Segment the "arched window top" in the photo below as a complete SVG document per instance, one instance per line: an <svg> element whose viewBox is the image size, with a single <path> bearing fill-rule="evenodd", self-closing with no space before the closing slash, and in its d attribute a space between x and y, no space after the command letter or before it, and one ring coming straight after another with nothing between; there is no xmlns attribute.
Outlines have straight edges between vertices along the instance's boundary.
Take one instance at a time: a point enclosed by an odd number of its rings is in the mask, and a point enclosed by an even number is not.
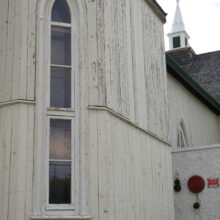
<svg viewBox="0 0 220 220"><path fill-rule="evenodd" d="M66 1L67 0L56 0L54 3L52 10L51 20L54 22L71 23L71 20L70 9Z"/></svg>
<svg viewBox="0 0 220 220"><path fill-rule="evenodd" d="M177 146L180 148L188 147L189 146L188 135L185 125L184 121L182 119L179 125L178 131Z"/></svg>

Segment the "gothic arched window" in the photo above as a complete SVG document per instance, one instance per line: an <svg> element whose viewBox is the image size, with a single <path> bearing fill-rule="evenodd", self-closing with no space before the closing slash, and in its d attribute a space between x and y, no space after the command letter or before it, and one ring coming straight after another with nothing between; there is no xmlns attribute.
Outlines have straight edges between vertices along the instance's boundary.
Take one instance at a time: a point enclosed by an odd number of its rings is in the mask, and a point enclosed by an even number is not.
<svg viewBox="0 0 220 220"><path fill-rule="evenodd" d="M71 10L66 0L55 0L52 8L50 24L51 24L50 45L50 84L49 107L46 114L49 115L49 173L48 196L48 205L55 205L64 204L69 205L73 204L73 162L73 152L74 142L73 144L74 137L73 133L74 117L74 105L73 107L74 97L73 93L74 87L74 77L72 69L72 33Z"/></svg>
<svg viewBox="0 0 220 220"><path fill-rule="evenodd" d="M50 94L50 107L67 108L71 108L71 68L71 19L70 10L65 0L56 0L54 4L52 9L51 22L51 63Z"/></svg>
<svg viewBox="0 0 220 220"><path fill-rule="evenodd" d="M181 121L178 128L178 133L177 142L177 146L180 148L184 148L189 146L188 136L186 128L183 120L181 120Z"/></svg>

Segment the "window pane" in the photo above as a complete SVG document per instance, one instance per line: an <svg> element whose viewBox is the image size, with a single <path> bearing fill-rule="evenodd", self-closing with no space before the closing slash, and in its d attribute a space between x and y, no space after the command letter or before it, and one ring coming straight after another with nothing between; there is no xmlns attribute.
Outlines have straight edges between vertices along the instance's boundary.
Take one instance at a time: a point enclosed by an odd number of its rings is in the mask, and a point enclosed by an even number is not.
<svg viewBox="0 0 220 220"><path fill-rule="evenodd" d="M70 204L71 202L71 162L50 162L49 173L49 203L52 204Z"/></svg>
<svg viewBox="0 0 220 220"><path fill-rule="evenodd" d="M71 106L71 69L69 68L63 68L55 67L51 67L51 76L50 95L50 106L53 107L57 107L70 108Z"/></svg>
<svg viewBox="0 0 220 220"><path fill-rule="evenodd" d="M69 28L60 27L52 26L51 39L51 64L70 65L71 65L71 29Z"/></svg>
<svg viewBox="0 0 220 220"><path fill-rule="evenodd" d="M71 159L71 121L69 120L63 120L55 119L51 119L50 122L50 159L57 159L61 160L64 159L66 160Z"/></svg>
<svg viewBox="0 0 220 220"><path fill-rule="evenodd" d="M51 20L55 22L57 22L70 23L71 21L70 17L70 13L69 6L67 4L65 0L56 0L53 6L52 12L52 16Z"/></svg>
<svg viewBox="0 0 220 220"><path fill-rule="evenodd" d="M173 40L173 48L177 48L180 47L180 37L178 36L179 37L174 37Z"/></svg>

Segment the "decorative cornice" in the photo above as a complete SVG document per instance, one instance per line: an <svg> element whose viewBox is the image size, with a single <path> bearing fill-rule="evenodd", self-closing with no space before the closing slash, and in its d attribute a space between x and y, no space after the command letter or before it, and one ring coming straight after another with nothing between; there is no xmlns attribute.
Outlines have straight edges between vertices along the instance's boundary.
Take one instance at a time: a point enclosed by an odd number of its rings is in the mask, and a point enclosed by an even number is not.
<svg viewBox="0 0 220 220"><path fill-rule="evenodd" d="M114 109L111 109L105 106L90 106L92 105L88 106L88 109L91 110L101 111L105 111L121 120L135 128L150 136L167 145L170 147L171 147L171 144L166 140L151 132L143 128L131 121L129 119L113 110Z"/></svg>
<svg viewBox="0 0 220 220"><path fill-rule="evenodd" d="M16 99L17 100L12 100L8 101L0 102L0 107L3 107L12 105L23 104L35 105L35 100L30 100Z"/></svg>

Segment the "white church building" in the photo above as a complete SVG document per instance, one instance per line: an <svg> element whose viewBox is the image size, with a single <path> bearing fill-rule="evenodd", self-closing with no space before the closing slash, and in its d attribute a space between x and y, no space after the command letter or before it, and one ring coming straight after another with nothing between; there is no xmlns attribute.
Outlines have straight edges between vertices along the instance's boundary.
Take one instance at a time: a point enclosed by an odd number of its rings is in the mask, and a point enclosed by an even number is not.
<svg viewBox="0 0 220 220"><path fill-rule="evenodd" d="M220 174L220 163L218 159L220 152L220 130L219 123L220 107L219 90L216 81L220 75L218 61L219 52L197 55L189 45L189 36L185 29L178 3L172 30L170 34L170 51L165 54L163 25L166 21L166 14L155 0L5 0L0 2L0 220L175 220L216 220L220 218L220 204L218 184L207 187L207 180L216 181ZM206 182L201 192L197 194L190 192L187 185L188 178L198 175ZM174 182L180 184L174 188Z"/></svg>
<svg viewBox="0 0 220 220"><path fill-rule="evenodd" d="M185 28L178 0L176 10L171 32L168 34L170 46L167 56L168 86L169 118L169 127L170 141L172 145L172 165L173 169L174 193L175 220L215 220L220 219L220 190L219 186L220 170L220 125L219 121L220 109L220 51L216 51L202 54L196 54L189 44L189 36ZM181 189L176 185L180 184Z"/></svg>

